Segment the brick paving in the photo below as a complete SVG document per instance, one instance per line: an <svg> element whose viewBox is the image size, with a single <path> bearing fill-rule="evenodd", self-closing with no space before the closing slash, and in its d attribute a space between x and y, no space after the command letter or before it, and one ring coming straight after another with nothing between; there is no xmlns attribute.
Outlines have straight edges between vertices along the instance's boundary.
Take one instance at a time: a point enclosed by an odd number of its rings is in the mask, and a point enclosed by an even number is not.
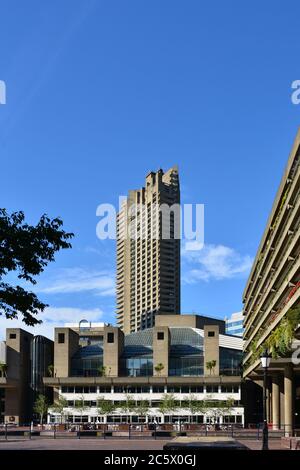
<svg viewBox="0 0 300 470"><path fill-rule="evenodd" d="M147 440L109 439L104 440L100 439L90 439L86 438L82 439L64 438L58 439L32 438L31 440L19 438L21 439L0 440L0 450L74 450L156 450L162 450L165 443L172 441L169 439ZM251 439L241 439L240 442L252 450L260 450L262 445L261 441ZM269 450L288 450L281 446L281 439L274 439L269 442Z"/></svg>
<svg viewBox="0 0 300 470"><path fill-rule="evenodd" d="M0 440L0 450L40 450L118 450L162 450L165 443L169 442L171 440L126 440L108 439L104 440L100 439L75 439L71 438L67 439L45 439L35 438L30 440L18 439L10 440L6 441Z"/></svg>

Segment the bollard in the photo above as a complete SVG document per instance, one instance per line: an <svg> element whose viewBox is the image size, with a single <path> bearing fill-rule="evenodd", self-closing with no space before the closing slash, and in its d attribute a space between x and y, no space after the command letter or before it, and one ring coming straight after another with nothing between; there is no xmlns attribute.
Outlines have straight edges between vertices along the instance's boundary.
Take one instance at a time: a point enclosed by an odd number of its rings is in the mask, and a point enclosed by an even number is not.
<svg viewBox="0 0 300 470"><path fill-rule="evenodd" d="M8 426L6 422L5 427L5 440L8 440L8 437L7 428Z"/></svg>

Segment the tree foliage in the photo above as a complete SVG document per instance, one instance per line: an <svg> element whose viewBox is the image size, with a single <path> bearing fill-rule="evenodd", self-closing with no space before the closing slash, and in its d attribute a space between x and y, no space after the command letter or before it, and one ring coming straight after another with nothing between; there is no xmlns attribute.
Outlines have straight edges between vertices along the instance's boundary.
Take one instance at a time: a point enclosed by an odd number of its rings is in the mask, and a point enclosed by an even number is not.
<svg viewBox="0 0 300 470"><path fill-rule="evenodd" d="M34 409L33 407L34 412L40 416L40 424L42 424L43 420L44 417L48 410L48 402L45 396L41 394L39 394L34 404Z"/></svg>
<svg viewBox="0 0 300 470"><path fill-rule="evenodd" d="M210 360L212 361L207 361L206 363L206 367L210 372L211 375L212 370L214 374L214 371L217 364L216 360Z"/></svg>
<svg viewBox="0 0 300 470"><path fill-rule="evenodd" d="M51 409L55 412L60 413L58 414L63 414L64 408L68 407L68 402L63 396L59 395L58 399L55 401L51 407Z"/></svg>
<svg viewBox="0 0 300 470"><path fill-rule="evenodd" d="M115 411L116 407L112 400L108 400L102 397L100 397L97 401L97 409L99 414L102 415L107 415L112 413Z"/></svg>
<svg viewBox="0 0 300 470"><path fill-rule="evenodd" d="M155 371L159 374L157 375L161 375L162 370L163 372L164 366L162 363L159 363L154 367Z"/></svg>
<svg viewBox="0 0 300 470"><path fill-rule="evenodd" d="M134 410L136 414L143 417L147 415L149 412L150 404L148 400L142 400L138 402L137 405Z"/></svg>
<svg viewBox="0 0 300 470"><path fill-rule="evenodd" d="M284 357L291 353L292 345L295 335L296 330L300 323L300 307L294 307L288 311L264 342L259 347L258 344L259 340L266 329L261 329L260 333L256 337L252 342L250 349L252 354L250 359L244 366L245 369L254 362L259 359L264 350L268 349L271 354L272 358Z"/></svg>
<svg viewBox="0 0 300 470"><path fill-rule="evenodd" d="M16 273L18 279L26 281L34 285L37 282L35 277L42 273L47 265L55 259L55 253L62 249L66 249L71 247L70 240L74 234L65 232L62 228L63 223L60 218L55 218L51 220L47 215L43 215L40 219L37 225L31 225L25 222L25 214L21 211L10 214L4 209L0 209L0 315L3 314L9 319L17 318L19 314L23 315L23 321L28 325L34 325L42 322L35 317L39 312L44 310L48 305L40 301L37 297L35 293L29 291L18 285L15 286L1 280L9 273Z"/></svg>
<svg viewBox="0 0 300 470"><path fill-rule="evenodd" d="M164 394L161 401L159 406L159 410L163 415L169 413L175 412L177 409L177 404L175 398L173 394Z"/></svg>
<svg viewBox="0 0 300 470"><path fill-rule="evenodd" d="M135 401L132 396L133 395L126 394L125 399L125 400L121 402L119 406L122 411L126 413L129 413L134 411L135 407Z"/></svg>

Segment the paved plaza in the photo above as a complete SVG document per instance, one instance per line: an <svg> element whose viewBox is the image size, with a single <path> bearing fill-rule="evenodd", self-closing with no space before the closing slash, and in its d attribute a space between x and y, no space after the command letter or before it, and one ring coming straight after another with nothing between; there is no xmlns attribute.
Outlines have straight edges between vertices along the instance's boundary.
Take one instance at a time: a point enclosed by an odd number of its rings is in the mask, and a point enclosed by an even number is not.
<svg viewBox="0 0 300 470"><path fill-rule="evenodd" d="M136 450L162 450L164 445L172 440L146 440L108 439L104 440L100 439L49 439L33 438L32 440L24 439L0 440L0 450L67 450ZM261 441L250 439L244 439L239 441L250 449L253 450L261 450ZM272 450L287 450L281 446L281 439L272 439L269 444L269 448Z"/></svg>

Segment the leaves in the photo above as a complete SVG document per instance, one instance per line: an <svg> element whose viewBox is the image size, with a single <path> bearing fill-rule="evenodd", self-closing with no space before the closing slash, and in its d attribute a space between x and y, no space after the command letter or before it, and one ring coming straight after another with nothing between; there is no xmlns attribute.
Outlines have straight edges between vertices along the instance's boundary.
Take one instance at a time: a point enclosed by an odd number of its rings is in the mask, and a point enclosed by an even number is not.
<svg viewBox="0 0 300 470"><path fill-rule="evenodd" d="M100 397L97 402L97 409L99 414L101 415L105 415L113 413L113 412L116 408L116 407L113 402L114 401L104 399L103 397Z"/></svg>
<svg viewBox="0 0 300 470"><path fill-rule="evenodd" d="M17 318L20 313L23 315L23 321L28 325L32 326L41 322L35 317L39 312L44 310L48 305L40 301L34 293L26 290L19 286L12 286L2 281L2 277L6 275L10 272L17 272L17 278L22 279L32 284L36 284L35 276L43 272L48 263L54 261L55 257L55 253L61 249L66 249L71 247L70 239L74 236L73 233L67 233L62 229L63 221L59 218L51 219L45 214L41 217L37 225L33 226L25 222L25 216L23 212L15 212L10 215L4 209L0 209L0 311L9 319Z"/></svg>
<svg viewBox="0 0 300 470"><path fill-rule="evenodd" d="M68 407L68 403L66 399L63 396L59 395L58 399L51 407L52 410L57 413L62 414L64 410L64 408Z"/></svg>
<svg viewBox="0 0 300 470"><path fill-rule="evenodd" d="M176 401L173 394L164 394L159 406L159 411L163 414L165 414L169 412L173 412L176 411L177 407Z"/></svg>
<svg viewBox="0 0 300 470"><path fill-rule="evenodd" d="M296 329L300 323L300 307L291 308L287 313L282 319L278 325L271 333L264 343L257 347L258 338L252 342L251 348L252 354L251 359L251 363L255 362L260 356L264 349L268 349L274 359L280 357L284 357L291 353L291 349L292 343L294 338Z"/></svg>
<svg viewBox="0 0 300 470"><path fill-rule="evenodd" d="M48 402L45 396L41 394L40 393L35 401L33 411L39 415L41 424L42 424L43 418L46 413L47 413L48 409Z"/></svg>
<svg viewBox="0 0 300 470"><path fill-rule="evenodd" d="M155 367L156 368L154 368L157 373L158 373L159 376L164 368L164 365L162 363L158 363Z"/></svg>

